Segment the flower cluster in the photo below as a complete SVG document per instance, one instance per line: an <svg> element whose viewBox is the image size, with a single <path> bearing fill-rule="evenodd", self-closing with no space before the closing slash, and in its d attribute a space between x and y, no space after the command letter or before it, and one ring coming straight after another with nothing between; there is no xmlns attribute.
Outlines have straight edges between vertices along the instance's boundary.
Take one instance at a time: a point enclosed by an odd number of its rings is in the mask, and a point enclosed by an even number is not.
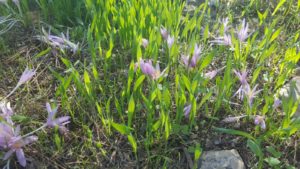
<svg viewBox="0 0 300 169"><path fill-rule="evenodd" d="M228 18L224 18L226 19L222 19L223 29L224 30L223 35L216 38L212 41L211 42L216 44L219 45L223 45L233 47L232 38L231 34L228 31L230 27L228 24L229 23ZM239 29L237 27L235 32L237 36L237 38L242 44L248 38L250 34L248 34L249 30L249 26L245 19L243 19L242 23Z"/></svg>
<svg viewBox="0 0 300 169"><path fill-rule="evenodd" d="M57 107L52 110L49 103L46 104L46 108L48 112L48 117L46 123L40 127L33 131L22 136L20 130L21 130L20 125L17 125L13 122L12 117L15 114L9 103L4 100L0 101L0 116L2 120L0 122L0 147L1 151L5 151L6 152L2 158L3 160L7 160L15 153L17 158L20 165L24 167L26 166L26 158L23 149L25 146L30 144L38 140L38 137L33 134L46 127L55 128L53 127L58 127L61 132L65 133L67 130L64 125L69 123L70 117L66 116L55 118L57 111ZM23 84L30 80L36 74L35 70L26 68L22 74L20 79L13 91L5 97L5 99L9 97L15 90Z"/></svg>

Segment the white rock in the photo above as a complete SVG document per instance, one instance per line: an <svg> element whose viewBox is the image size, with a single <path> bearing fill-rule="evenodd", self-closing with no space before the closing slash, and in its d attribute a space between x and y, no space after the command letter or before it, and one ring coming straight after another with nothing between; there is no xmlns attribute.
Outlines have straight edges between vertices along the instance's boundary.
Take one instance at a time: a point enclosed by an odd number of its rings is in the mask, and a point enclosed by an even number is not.
<svg viewBox="0 0 300 169"><path fill-rule="evenodd" d="M212 151L203 152L202 156L201 156L199 165L199 169L245 169L245 166L243 161L238 152L234 149L230 150Z"/></svg>

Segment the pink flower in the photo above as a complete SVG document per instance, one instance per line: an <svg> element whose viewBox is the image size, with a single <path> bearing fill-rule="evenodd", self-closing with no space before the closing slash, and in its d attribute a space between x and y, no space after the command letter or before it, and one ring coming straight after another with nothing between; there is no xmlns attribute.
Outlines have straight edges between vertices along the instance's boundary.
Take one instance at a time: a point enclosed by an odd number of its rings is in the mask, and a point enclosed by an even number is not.
<svg viewBox="0 0 300 169"><path fill-rule="evenodd" d="M174 37L168 36L167 39L167 44L170 49L172 47L175 40Z"/></svg>
<svg viewBox="0 0 300 169"><path fill-rule="evenodd" d="M239 72L235 70L233 70L236 75L238 78L241 84L241 85L237 91L234 95L234 96L238 94L238 98L241 100L243 100L244 96L244 92L248 87L249 85L247 81L247 73L249 73L245 70L244 70L240 72Z"/></svg>

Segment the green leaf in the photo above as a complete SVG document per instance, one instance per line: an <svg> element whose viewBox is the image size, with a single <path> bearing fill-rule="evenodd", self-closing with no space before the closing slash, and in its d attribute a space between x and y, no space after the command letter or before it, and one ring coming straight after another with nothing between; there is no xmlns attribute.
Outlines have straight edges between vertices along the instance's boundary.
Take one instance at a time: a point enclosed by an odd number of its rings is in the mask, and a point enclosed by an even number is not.
<svg viewBox="0 0 300 169"><path fill-rule="evenodd" d="M286 1L287 0L281 0L276 7L272 14L272 16L275 15L275 14L279 9Z"/></svg>
<svg viewBox="0 0 300 169"><path fill-rule="evenodd" d="M127 136L130 143L133 149L134 153L138 152L137 151L137 144L134 137L133 137L131 134Z"/></svg>
<svg viewBox="0 0 300 169"><path fill-rule="evenodd" d="M215 52L210 53L209 55L205 57L200 66L200 70L202 70L208 66L211 62L212 61L215 54Z"/></svg>
<svg viewBox="0 0 300 169"><path fill-rule="evenodd" d="M145 75L143 75L139 77L136 82L134 86L134 93L137 89L137 87L138 89L140 85L141 85L145 78Z"/></svg>
<svg viewBox="0 0 300 169"><path fill-rule="evenodd" d="M131 96L129 101L128 110L128 126L131 126L133 116L135 108L135 104L133 96Z"/></svg>
<svg viewBox="0 0 300 169"><path fill-rule="evenodd" d="M242 136L249 139L254 140L256 139L251 135L245 132L231 129L219 128L214 128L216 131L229 134Z"/></svg>
<svg viewBox="0 0 300 169"><path fill-rule="evenodd" d="M272 156L274 156L276 158L280 158L282 154L282 153L277 151L274 147L271 146L267 146L266 149L268 152L272 154Z"/></svg>
<svg viewBox="0 0 300 169"><path fill-rule="evenodd" d="M279 158L269 157L267 158L265 158L264 161L266 162L272 167L279 165L281 162L277 159Z"/></svg>
<svg viewBox="0 0 300 169"><path fill-rule="evenodd" d="M263 157L263 153L260 146L254 141L250 139L247 140L247 145L253 153L261 159Z"/></svg>
<svg viewBox="0 0 300 169"><path fill-rule="evenodd" d="M182 75L182 78L185 86L190 93L191 91L191 84L188 78L184 75Z"/></svg>
<svg viewBox="0 0 300 169"><path fill-rule="evenodd" d="M122 134L125 135L129 135L130 134L130 130L133 130L131 128L123 124L119 124L117 123L111 122L112 127Z"/></svg>
<svg viewBox="0 0 300 169"><path fill-rule="evenodd" d="M91 92L90 87L90 83L91 83L89 75L87 71L84 71L84 81L86 90L89 96Z"/></svg>
<svg viewBox="0 0 300 169"><path fill-rule="evenodd" d="M281 28L280 28L276 30L271 37L270 42L274 41L279 35L281 32Z"/></svg>
<svg viewBox="0 0 300 169"><path fill-rule="evenodd" d="M202 153L202 150L199 143L197 143L196 146L194 153L194 161L198 161Z"/></svg>

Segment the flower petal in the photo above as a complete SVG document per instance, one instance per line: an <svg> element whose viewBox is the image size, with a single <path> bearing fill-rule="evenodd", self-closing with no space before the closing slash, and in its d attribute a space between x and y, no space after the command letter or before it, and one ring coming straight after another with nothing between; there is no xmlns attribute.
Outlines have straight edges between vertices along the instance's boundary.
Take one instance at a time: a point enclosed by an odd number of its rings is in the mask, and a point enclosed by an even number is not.
<svg viewBox="0 0 300 169"><path fill-rule="evenodd" d="M17 149L16 151L16 155L19 163L20 163L21 166L25 167L26 165L26 160L23 149Z"/></svg>

